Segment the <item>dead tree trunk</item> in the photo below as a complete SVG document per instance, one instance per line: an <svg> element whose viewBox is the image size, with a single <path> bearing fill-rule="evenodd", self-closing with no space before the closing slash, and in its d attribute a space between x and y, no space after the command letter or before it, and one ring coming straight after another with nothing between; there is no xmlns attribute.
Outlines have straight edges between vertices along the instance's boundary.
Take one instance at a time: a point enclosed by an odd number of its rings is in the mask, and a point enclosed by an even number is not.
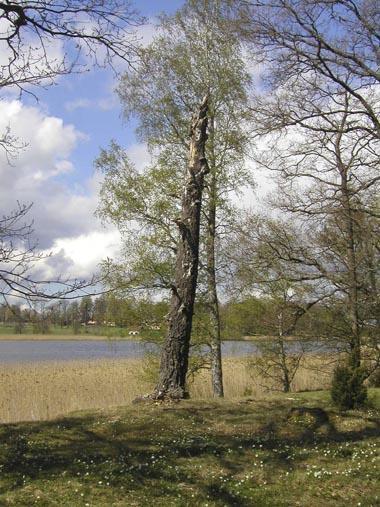
<svg viewBox="0 0 380 507"><path fill-rule="evenodd" d="M168 333L162 350L159 379L153 395L154 399L180 399L186 397L186 376L188 368L189 349L195 296L198 272L200 216L205 174L209 171L205 153L205 145L207 138L207 123L208 97L205 97L192 121L190 135L189 159L183 192L181 216L177 223L180 235L178 245L175 272L175 283L173 287L170 308Z"/></svg>

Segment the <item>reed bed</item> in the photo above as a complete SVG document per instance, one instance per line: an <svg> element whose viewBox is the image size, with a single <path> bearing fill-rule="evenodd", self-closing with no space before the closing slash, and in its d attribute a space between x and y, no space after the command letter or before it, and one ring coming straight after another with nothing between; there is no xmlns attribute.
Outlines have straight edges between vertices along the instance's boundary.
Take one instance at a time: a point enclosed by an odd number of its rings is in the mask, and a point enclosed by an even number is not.
<svg viewBox="0 0 380 507"><path fill-rule="evenodd" d="M0 376L0 422L12 422L28 420L46 420L75 411L85 409L102 408L129 403L137 395L149 388L140 377L142 360L128 359L129 360L75 361L48 362L28 364L6 365L1 367Z"/></svg>
<svg viewBox="0 0 380 507"><path fill-rule="evenodd" d="M69 361L9 365L2 365L0 372L0 423L33 420L49 420L73 411L89 409L99 409L128 404L139 394L148 393L152 390L153 384L146 375L147 363L140 359L122 359L118 360ZM259 399L265 397L278 386L272 385L272 390L267 388L267 382L258 375L250 364L249 358L226 358L223 365L224 371L225 397L231 399L247 396ZM326 366L326 359L322 356L310 356L299 370L294 381L294 391L323 389L328 387L331 374L331 366ZM210 372L204 370L197 375L190 387L191 397L195 399L207 399L212 397Z"/></svg>
<svg viewBox="0 0 380 507"><path fill-rule="evenodd" d="M279 384L262 377L252 364L250 358L228 358L223 361L224 387L225 397L229 399L239 398L243 396L248 396L257 399L266 398L272 393L278 392L281 388ZM312 391L320 389L325 389L329 387L333 366L331 355L327 356L321 355L319 356L313 355L306 357L296 374L292 385L293 391ZM212 389L210 379L210 373L207 371L202 371L195 379L190 388L192 397L202 399L206 399L212 397Z"/></svg>

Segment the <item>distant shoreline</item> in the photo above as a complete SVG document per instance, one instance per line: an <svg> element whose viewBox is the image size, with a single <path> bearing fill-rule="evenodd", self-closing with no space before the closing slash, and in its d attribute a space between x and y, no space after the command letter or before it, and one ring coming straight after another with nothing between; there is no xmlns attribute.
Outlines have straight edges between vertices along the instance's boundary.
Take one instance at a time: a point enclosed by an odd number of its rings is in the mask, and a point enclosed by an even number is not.
<svg viewBox="0 0 380 507"><path fill-rule="evenodd" d="M136 335L123 337L117 336L112 336L112 337L100 335L76 335L42 334L3 334L5 335L0 334L0 341L23 341L27 340L36 341L80 341L84 340L97 341L105 341L103 340L118 341L142 340L142 335Z"/></svg>
<svg viewBox="0 0 380 507"><path fill-rule="evenodd" d="M76 335L72 334L37 334L33 333L17 334L0 334L0 341L23 341L27 340L34 341L103 341L107 340L112 341L152 341L142 334L122 336L113 336L89 334L80 334ZM224 341L229 341L244 342L242 341L257 343L270 342L275 340L276 336L254 335L252 336L244 336L236 338L230 337L221 339ZM286 336L284 341L296 341L300 339L296 336ZM310 338L311 341L316 338Z"/></svg>
<svg viewBox="0 0 380 507"><path fill-rule="evenodd" d="M91 335L69 335L47 334L43 335L35 334L19 334L15 335L9 334L0 335L0 341L54 341L151 341L142 335L134 335L121 337L119 336ZM249 337L245 336L240 338L226 338L221 341L236 342L262 342L268 339L270 337Z"/></svg>

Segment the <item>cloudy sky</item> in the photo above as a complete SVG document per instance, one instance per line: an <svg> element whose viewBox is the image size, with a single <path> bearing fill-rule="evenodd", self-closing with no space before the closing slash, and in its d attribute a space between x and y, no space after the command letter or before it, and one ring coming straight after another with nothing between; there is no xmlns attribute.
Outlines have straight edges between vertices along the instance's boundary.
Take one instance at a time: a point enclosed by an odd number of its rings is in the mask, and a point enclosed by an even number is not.
<svg viewBox="0 0 380 507"><path fill-rule="evenodd" d="M9 126L14 135L26 145L10 163L4 153L0 151L0 198L2 215L14 209L17 203L34 203L29 217L34 220L34 228L40 249L55 253L44 266L44 277L53 276L58 270L70 276L84 277L92 273L101 259L114 256L119 247L119 235L111 226L105 227L94 216L101 176L95 173L93 163L102 147L106 147L112 138L127 149L132 160L137 164L143 164L147 159L145 147L136 141L133 124L124 122L121 116L118 100L113 90L116 84L110 71L94 70L89 73L59 78L54 86L34 90L39 100L25 94L20 98L13 93L2 94L0 102L0 133ZM140 29L140 34L147 42L153 33L154 18L162 11L172 12L182 4L182 0L140 0L137 5L143 15L147 16L151 23Z"/></svg>

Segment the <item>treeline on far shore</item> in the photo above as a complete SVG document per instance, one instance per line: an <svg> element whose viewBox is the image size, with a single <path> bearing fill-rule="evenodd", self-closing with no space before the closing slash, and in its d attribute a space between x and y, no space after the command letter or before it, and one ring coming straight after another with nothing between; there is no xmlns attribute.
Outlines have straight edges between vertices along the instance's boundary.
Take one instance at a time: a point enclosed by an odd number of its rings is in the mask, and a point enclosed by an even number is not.
<svg viewBox="0 0 380 507"><path fill-rule="evenodd" d="M166 300L154 301L148 298L142 299L119 297L112 294L107 294L96 297L86 296L79 300L69 301L64 300L48 304L40 303L32 308L18 305L0 305L0 333L5 334L95 334L109 336L124 336L131 332L158 338L165 335L169 306ZM280 328L286 328L287 320L290 324L297 309L290 304L283 306L275 298L251 296L243 299L230 300L221 305L222 339L241 339L245 337L276 336ZM337 309L319 304L306 314L297 324L296 335L301 338L336 340L343 338L348 325L344 314L340 314ZM206 306L200 302L196 305L193 326L194 339L207 342L209 321ZM371 322L367 322L367 332L371 333Z"/></svg>

